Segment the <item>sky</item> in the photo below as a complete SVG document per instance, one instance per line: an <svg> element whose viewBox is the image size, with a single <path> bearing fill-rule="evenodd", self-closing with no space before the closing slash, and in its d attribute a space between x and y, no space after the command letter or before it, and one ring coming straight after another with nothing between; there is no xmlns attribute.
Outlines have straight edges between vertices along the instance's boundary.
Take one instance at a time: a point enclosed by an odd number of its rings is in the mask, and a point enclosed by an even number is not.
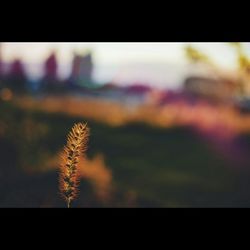
<svg viewBox="0 0 250 250"><path fill-rule="evenodd" d="M94 74L95 79L102 81L107 81L113 79L117 79L117 81L154 81L160 84L167 81L178 81L178 69L187 64L183 48L187 43L124 43L98 43L95 42L91 43L4 43L2 47L2 57L4 61L9 62L17 57L22 59L34 67L30 67L30 73L39 74L39 69L34 66L42 63L43 61L54 48L57 52L60 64L59 73L64 77L69 74L71 60L73 51L81 53L89 49L93 51L93 57L96 68ZM219 64L222 68L231 69L235 67L235 53L226 43L191 43L206 53ZM245 46L250 49L248 42ZM184 74L183 71L179 74Z"/></svg>
<svg viewBox="0 0 250 250"><path fill-rule="evenodd" d="M53 48L57 50L60 61L65 62L69 62L71 59L73 50L80 52L91 48L94 52L94 58L96 62L102 64L113 63L150 62L168 62L179 63L184 60L183 46L188 43L178 43L4 43L3 48L4 48L3 57L6 61L9 61L16 57L20 57L31 62L38 62L44 59ZM231 66L232 60L232 56L231 49L224 43L191 43L205 51L221 63L227 66Z"/></svg>

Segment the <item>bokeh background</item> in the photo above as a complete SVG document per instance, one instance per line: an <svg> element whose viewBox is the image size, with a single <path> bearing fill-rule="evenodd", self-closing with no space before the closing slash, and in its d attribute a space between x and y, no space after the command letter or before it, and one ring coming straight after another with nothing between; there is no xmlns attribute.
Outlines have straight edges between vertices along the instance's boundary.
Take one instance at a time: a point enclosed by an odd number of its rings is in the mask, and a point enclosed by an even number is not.
<svg viewBox="0 0 250 250"><path fill-rule="evenodd" d="M73 202L72 207L250 207L250 43L0 43L0 207L66 207L66 203L60 197L58 186L59 155L65 143L68 132L76 122L88 122L91 134L86 158L81 164L80 196Z"/></svg>

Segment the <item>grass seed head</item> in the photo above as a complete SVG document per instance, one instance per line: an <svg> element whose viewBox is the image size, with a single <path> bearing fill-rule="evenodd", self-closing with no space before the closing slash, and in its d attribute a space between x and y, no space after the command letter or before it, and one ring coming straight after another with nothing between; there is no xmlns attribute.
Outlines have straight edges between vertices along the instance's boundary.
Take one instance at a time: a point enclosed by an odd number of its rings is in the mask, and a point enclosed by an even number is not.
<svg viewBox="0 0 250 250"><path fill-rule="evenodd" d="M59 184L61 194L67 203L67 206L70 207L71 201L75 199L78 194L79 178L79 157L84 156L87 149L87 146L89 134L89 128L87 127L87 123L78 123L74 125L67 138L67 143L61 155L60 176L59 180L60 186Z"/></svg>

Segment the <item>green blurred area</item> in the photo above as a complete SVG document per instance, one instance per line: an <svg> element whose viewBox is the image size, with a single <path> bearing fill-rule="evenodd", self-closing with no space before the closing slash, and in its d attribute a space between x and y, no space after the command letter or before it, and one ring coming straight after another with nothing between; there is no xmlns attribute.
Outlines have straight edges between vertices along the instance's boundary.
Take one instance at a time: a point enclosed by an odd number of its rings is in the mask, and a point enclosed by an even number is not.
<svg viewBox="0 0 250 250"><path fill-rule="evenodd" d="M187 128L176 128L162 129L141 124L134 124L118 127L111 127L107 125L87 120L89 126L91 131L89 147L87 154L88 158L92 158L99 153L104 155L106 165L111 169L113 176L113 186L114 190L111 200L105 203L99 200L95 195L91 185L88 181L82 179L80 187L80 196L73 206L104 207L102 206L115 207L133 206L144 207L250 207L250 175L248 169L232 166L222 157L216 153L193 132ZM86 120L78 117L71 117L64 114L50 114L41 112L22 110L7 102L0 102L0 207L65 207L65 203L60 197L58 189L58 172L54 169L58 166L49 166L48 162L61 150L66 141L66 136L74 123ZM135 200L131 206L131 199Z"/></svg>

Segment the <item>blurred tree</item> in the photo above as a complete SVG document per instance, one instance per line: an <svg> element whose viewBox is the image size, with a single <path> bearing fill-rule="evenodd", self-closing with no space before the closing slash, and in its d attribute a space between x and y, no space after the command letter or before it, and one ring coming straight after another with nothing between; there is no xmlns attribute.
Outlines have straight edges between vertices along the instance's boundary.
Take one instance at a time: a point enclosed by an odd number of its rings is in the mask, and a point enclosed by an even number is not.
<svg viewBox="0 0 250 250"><path fill-rule="evenodd" d="M42 90L46 92L57 92L59 91L61 87L59 83L60 83L60 81L58 77L58 62L57 58L56 51L52 51L51 53L46 59L44 63L44 76L42 77L41 84Z"/></svg>
<svg viewBox="0 0 250 250"><path fill-rule="evenodd" d="M70 87L77 88L92 88L96 87L92 77L94 66L93 60L92 53L91 51L87 51L83 54L79 54L75 52L74 51L74 55L72 63L71 73L68 82Z"/></svg>
<svg viewBox="0 0 250 250"><path fill-rule="evenodd" d="M79 82L79 76L81 61L81 56L79 55L75 52L73 52L74 56L73 57L72 63L70 76L68 80L69 87L71 88L75 88L79 87L78 80Z"/></svg>
<svg viewBox="0 0 250 250"><path fill-rule="evenodd" d="M7 75L7 83L6 83L9 88L15 92L20 93L22 93L26 91L27 76L25 71L23 63L21 59L16 59L11 63L9 71Z"/></svg>
<svg viewBox="0 0 250 250"><path fill-rule="evenodd" d="M46 60L44 64L44 70L45 78L49 80L56 81L58 78L57 73L58 65L57 61L56 54L55 52L52 52Z"/></svg>

